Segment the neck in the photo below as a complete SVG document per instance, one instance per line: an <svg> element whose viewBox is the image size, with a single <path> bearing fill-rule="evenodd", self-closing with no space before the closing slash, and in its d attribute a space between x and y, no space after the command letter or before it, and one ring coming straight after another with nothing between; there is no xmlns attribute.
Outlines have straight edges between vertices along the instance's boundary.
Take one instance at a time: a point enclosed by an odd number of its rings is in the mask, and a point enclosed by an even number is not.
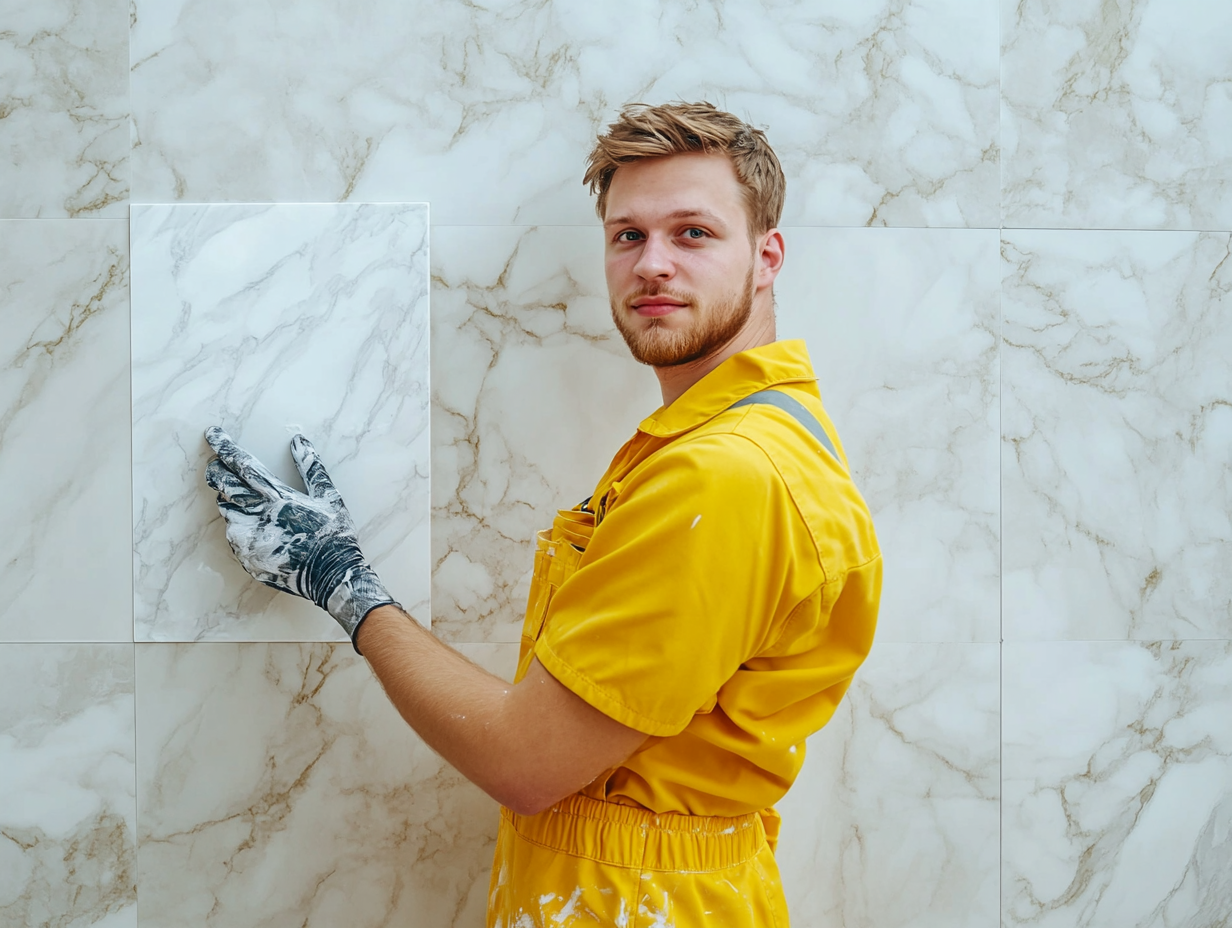
<svg viewBox="0 0 1232 928"><path fill-rule="evenodd" d="M730 341L706 356L685 364L668 367L656 367L654 370L660 384L664 407L669 406L692 386L730 357L744 351L774 342L776 338L776 329L772 295L768 292L756 294L754 308L744 326Z"/></svg>

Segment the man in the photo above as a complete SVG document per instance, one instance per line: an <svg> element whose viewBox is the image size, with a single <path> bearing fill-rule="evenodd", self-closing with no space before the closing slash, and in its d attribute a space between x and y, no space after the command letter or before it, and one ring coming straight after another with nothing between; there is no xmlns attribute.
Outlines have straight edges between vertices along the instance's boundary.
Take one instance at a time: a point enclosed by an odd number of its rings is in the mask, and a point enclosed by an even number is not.
<svg viewBox="0 0 1232 928"><path fill-rule="evenodd" d="M591 153L585 180L598 195L613 319L636 359L654 368L664 401L617 454L592 496L539 534L515 685L487 674L427 632L397 606L361 554L350 517L311 445L300 435L291 442L307 495L283 485L217 428L206 434L218 457L206 469L239 561L259 580L315 601L342 623L407 722L441 755L502 805L487 924L504 928L559 925L786 926L788 919L774 856L779 820L773 809L802 767L805 739L827 722L872 644L882 568L872 523L820 398L803 343L775 341L773 284L785 257L778 223L785 191L783 173L763 134L707 104L626 107Z"/></svg>

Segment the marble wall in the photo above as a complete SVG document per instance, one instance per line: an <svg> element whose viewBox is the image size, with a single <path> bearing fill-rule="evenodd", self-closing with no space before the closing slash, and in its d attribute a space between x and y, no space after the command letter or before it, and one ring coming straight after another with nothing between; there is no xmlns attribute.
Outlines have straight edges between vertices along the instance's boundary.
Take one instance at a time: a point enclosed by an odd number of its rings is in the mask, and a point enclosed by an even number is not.
<svg viewBox="0 0 1232 928"><path fill-rule="evenodd" d="M810 741L804 773L785 801L781 859L794 924L808 928L1205 928L1225 924L1232 905L1232 584L1232 10L1223 0L902 0L591 4L578 0L418 1L0 0L0 487L0 804L0 926L481 925L496 808L410 734L329 621L242 582L188 476L202 461L198 419L221 416L280 469L288 424L322 433L396 594L430 616L437 633L495 672L510 673L534 530L587 493L613 451L658 400L654 382L610 331L597 225L579 174L589 141L622 101L708 98L766 126L788 172L787 265L777 290L781 334L808 339L824 396L876 518L888 566L879 641L834 721ZM355 377L288 387L332 352Z"/></svg>

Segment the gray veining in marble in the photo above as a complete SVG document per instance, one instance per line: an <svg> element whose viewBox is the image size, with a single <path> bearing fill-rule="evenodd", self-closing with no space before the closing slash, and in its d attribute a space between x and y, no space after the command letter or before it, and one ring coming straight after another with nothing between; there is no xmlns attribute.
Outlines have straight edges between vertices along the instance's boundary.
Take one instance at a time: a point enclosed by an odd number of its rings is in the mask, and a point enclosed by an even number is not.
<svg viewBox="0 0 1232 928"><path fill-rule="evenodd" d="M135 0L131 48L135 195L140 200L264 201L429 200L439 224L591 222L592 204L580 183L583 159L597 132L624 102L705 98L767 126L789 177L788 224L997 226L998 12L992 0L894 0L758 4L729 0L700 4L582 4L558 0L496 4L317 0L289 7L232 0Z"/></svg>
<svg viewBox="0 0 1232 928"><path fill-rule="evenodd" d="M128 5L124 0L0 0L0 218L124 216L129 190Z"/></svg>
<svg viewBox="0 0 1232 928"><path fill-rule="evenodd" d="M126 222L121 221L25 220L0 222L0 486L8 488L0 500L0 641L131 641L130 520L130 443L128 334L129 269Z"/></svg>
<svg viewBox="0 0 1232 928"><path fill-rule="evenodd" d="M297 429L312 439L355 518L361 544L393 595L424 622L428 620L428 263L427 210L424 204L254 206L145 206L133 208L133 312L134 570L136 631L139 640L256 639L335 640L346 636L331 618L306 601L277 592L249 579L228 548L213 495L202 482L210 454L201 433L218 423L285 480L297 481L288 441Z"/></svg>
<svg viewBox="0 0 1232 928"><path fill-rule="evenodd" d="M1003 223L1010 227L1232 230L1232 35L1232 5L1215 0L1002 0L1002 67Z"/></svg>
<svg viewBox="0 0 1232 928"><path fill-rule="evenodd" d="M135 928L137 887L134 788L134 686L132 645L0 644L0 924L7 926Z"/></svg>
<svg viewBox="0 0 1232 928"><path fill-rule="evenodd" d="M1003 924L1010 928L1221 926L1227 923L1232 897L1232 641L1180 641L1176 642L1010 642L1004 647L1004 789L1002 887Z"/></svg>
<svg viewBox="0 0 1232 928"><path fill-rule="evenodd" d="M985 928L996 923L998 903L999 717L999 649L996 643L878 643L828 726L808 740L804 770L778 809L785 819L777 855L795 928L854 926L885 928Z"/></svg>
<svg viewBox="0 0 1232 928"><path fill-rule="evenodd" d="M244 928L262 926L320 928L416 925L468 928L482 924L499 807L418 740L387 699L365 662L346 644L271 643L151 644L137 645L140 922L167 928ZM489 670L509 678L516 660L516 645L469 645L462 652Z"/></svg>
<svg viewBox="0 0 1232 928"><path fill-rule="evenodd" d="M1232 404L1232 235L1187 233L1016 231L1004 233L1003 358L1004 632L1010 639L1232 637Z"/></svg>

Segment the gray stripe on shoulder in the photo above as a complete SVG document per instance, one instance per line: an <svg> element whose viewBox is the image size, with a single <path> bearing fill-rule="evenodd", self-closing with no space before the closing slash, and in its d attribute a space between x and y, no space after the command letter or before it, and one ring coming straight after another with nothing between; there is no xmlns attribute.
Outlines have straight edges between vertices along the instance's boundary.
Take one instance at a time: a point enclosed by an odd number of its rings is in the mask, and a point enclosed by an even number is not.
<svg viewBox="0 0 1232 928"><path fill-rule="evenodd" d="M814 436L837 462L842 463L834 446L818 419L802 404L793 398L779 391L771 390L762 390L745 397L730 406L729 409L758 404L775 406L793 417Z"/></svg>

